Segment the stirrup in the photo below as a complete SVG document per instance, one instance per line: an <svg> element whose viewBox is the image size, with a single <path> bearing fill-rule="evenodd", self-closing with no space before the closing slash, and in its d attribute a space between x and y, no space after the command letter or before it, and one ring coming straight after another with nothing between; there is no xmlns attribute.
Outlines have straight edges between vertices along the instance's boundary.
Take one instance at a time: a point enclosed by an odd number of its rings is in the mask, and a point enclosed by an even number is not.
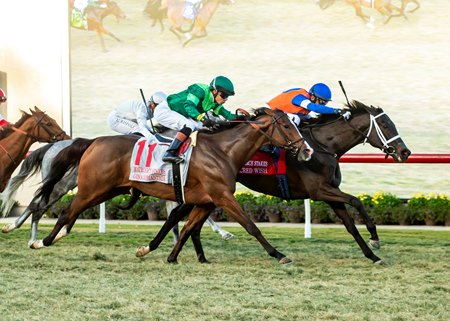
<svg viewBox="0 0 450 321"><path fill-rule="evenodd" d="M173 155L172 153L168 152L167 152L163 155L162 160L165 162L173 163L177 164L183 162L184 160L184 158L180 156Z"/></svg>

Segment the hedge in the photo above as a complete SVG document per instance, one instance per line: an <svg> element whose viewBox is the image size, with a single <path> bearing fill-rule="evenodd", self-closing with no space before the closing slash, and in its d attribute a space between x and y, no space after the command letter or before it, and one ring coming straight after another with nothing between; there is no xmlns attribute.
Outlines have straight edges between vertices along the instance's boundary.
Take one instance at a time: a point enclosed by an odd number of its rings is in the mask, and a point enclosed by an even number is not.
<svg viewBox="0 0 450 321"><path fill-rule="evenodd" d="M373 195L361 194L357 196L364 205L369 215L377 225L396 224L407 225L411 224L418 225L443 225L450 226L450 196L443 194L418 194L406 200L389 193L378 192ZM276 197L265 195L257 195L247 192L235 194L236 199L247 214L256 222L286 222L303 223L305 218L304 200L291 200L287 201ZM154 197L150 196L141 197L137 203L131 209L125 210L120 208L129 202L131 195L120 195L106 202L106 211L107 219L126 219L131 220L154 219L163 220L167 218L165 202ZM341 223L332 210L326 203L319 201L311 201L311 218L314 223ZM46 217L57 217L63 208L67 207L75 195L72 192L63 197L46 213ZM231 220L226 212L217 207L211 215L214 220L219 221ZM99 217L99 206L84 211L79 217L94 219ZM346 205L350 214L354 219L356 223L363 223L353 207Z"/></svg>

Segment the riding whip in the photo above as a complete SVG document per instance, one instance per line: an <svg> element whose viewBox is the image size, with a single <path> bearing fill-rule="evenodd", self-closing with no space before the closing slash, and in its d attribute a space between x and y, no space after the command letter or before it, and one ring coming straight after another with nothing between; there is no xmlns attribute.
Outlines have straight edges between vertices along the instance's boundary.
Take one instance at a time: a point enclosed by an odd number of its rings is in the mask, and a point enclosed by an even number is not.
<svg viewBox="0 0 450 321"><path fill-rule="evenodd" d="M343 92L347 102L348 106L350 107L349 99L348 98L342 82L343 81L338 80L340 81L338 81L341 88Z"/></svg>
<svg viewBox="0 0 450 321"><path fill-rule="evenodd" d="M147 112L152 129L154 134L156 133L152 120L153 115L153 111L150 112L150 106L151 105L147 106L147 102L146 100L142 89L140 89L141 96L143 100L145 107L146 105L147 111Z"/></svg>

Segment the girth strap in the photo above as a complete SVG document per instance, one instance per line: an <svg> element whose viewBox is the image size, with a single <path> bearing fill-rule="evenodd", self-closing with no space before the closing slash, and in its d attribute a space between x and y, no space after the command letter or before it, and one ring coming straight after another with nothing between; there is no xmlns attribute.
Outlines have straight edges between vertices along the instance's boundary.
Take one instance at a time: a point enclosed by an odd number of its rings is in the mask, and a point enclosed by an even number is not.
<svg viewBox="0 0 450 321"><path fill-rule="evenodd" d="M185 202L184 197L184 189L182 183L182 172L180 169L180 163L176 164L177 163L173 163L173 184L176 200L177 203L181 205Z"/></svg>

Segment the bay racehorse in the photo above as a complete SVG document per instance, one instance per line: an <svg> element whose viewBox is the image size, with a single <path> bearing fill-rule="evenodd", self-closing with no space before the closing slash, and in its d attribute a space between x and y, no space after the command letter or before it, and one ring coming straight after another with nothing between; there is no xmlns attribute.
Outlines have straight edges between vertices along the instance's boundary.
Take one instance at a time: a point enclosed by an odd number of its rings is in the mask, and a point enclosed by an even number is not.
<svg viewBox="0 0 450 321"><path fill-rule="evenodd" d="M222 208L260 242L269 255L275 258L282 264L291 263L290 259L275 249L264 237L261 232L240 207L233 195L238 171L253 154L264 144L270 143L290 151L300 159L309 160L313 151L302 138L296 127L283 112L259 107L250 121L246 121L228 129L211 133L203 131L199 132L196 145L192 153L187 180L184 190L185 203L196 205L196 211L203 216L203 212L208 213L217 206ZM131 187L145 194L168 200L177 200L172 185L155 182L148 183L129 180L131 154L138 137L130 136L106 136L93 139L78 139L71 145L56 156L47 179L37 195L47 200L51 193L54 185L60 180L71 167L78 165L78 191L69 207L63 211L50 234L42 240L35 241L31 247L36 249L49 246L69 233L79 214L85 210L119 194L127 193Z"/></svg>
<svg viewBox="0 0 450 321"><path fill-rule="evenodd" d="M376 263L382 263L381 259L375 255L362 238L344 204L353 206L364 221L371 236L369 242L374 248L379 248L380 244L375 224L369 216L360 200L355 196L342 192L339 188L341 181L341 175L339 165L339 158L353 147L366 141L393 158L398 162L405 162L411 153L402 140L393 122L381 108L369 107L355 100L350 107L352 117L347 121L341 117L332 115L322 115L319 122L301 126L301 133L315 151L309 162L299 162L288 154L286 168L289 194L288 198L280 189L278 179L274 176L238 175L236 180L254 191L283 198L296 199L310 199L326 202L343 222L347 230L353 237L366 257ZM191 234L200 263L206 261L200 241L200 229L209 213L197 211L193 209L183 229L178 243L168 258L168 262L174 262L187 239ZM193 205L183 204L177 210L173 211L158 234L149 244L138 249L137 255L142 256L156 249L173 226L192 210Z"/></svg>
<svg viewBox="0 0 450 321"><path fill-rule="evenodd" d="M87 27L82 26L76 27L72 25L74 28L83 30L94 31L96 32L99 38L102 49L105 52L107 52L103 37L104 34L109 36L120 42L121 40L111 32L103 26L103 21L107 16L112 15L119 21L121 19L125 19L126 15L115 1L110 1L105 1L106 6L105 8L99 7L87 7L86 10ZM73 1L71 1L70 9L73 11Z"/></svg>
<svg viewBox="0 0 450 321"><path fill-rule="evenodd" d="M401 6L399 7L393 4L391 0L344 0L349 4L355 9L355 14L359 17L365 22L371 22L371 18L363 12L363 7L375 9L383 16L387 17L383 24L387 24L393 17L397 17L402 16L407 19L405 12L407 7L409 3L413 3L416 7L408 12L413 12L419 9L420 5L418 0L401 0ZM336 0L318 0L318 3L321 9L326 9L332 5Z"/></svg>
<svg viewBox="0 0 450 321"><path fill-rule="evenodd" d="M15 196L20 186L30 177L41 171L42 181L45 181L50 171L53 160L60 151L72 144L74 140L64 140L47 144L32 152L22 163L19 173L10 179L4 191L0 194L1 206L1 212L3 217L8 215L15 203ZM27 219L32 215L32 219L30 229L30 237L28 243L30 247L37 239L37 234L39 221L48 209L64 195L77 187L77 181L78 167L74 167L69 171L62 178L54 187L47 203L40 197L35 196L19 217L13 222L5 225L2 229L2 233L8 233L20 228ZM234 237L231 233L223 229L209 217L207 222L215 232L219 234L224 240L228 240ZM167 213L169 213L179 204L167 200L166 205ZM174 229L174 241L178 240L178 229Z"/></svg>
<svg viewBox="0 0 450 321"><path fill-rule="evenodd" d="M171 26L170 31L175 34L177 38L181 41L183 46L187 45L191 41L196 38L201 38L207 36L206 28L218 8L220 4L228 5L235 2L232 0L204 0L194 20L185 18L183 15L185 4L185 0L162 0L159 9L154 7L158 5L158 1L149 0L145 9L145 12L156 21L161 21L164 16L167 16ZM189 25L187 29L183 29L184 23Z"/></svg>
<svg viewBox="0 0 450 321"><path fill-rule="evenodd" d="M22 111L22 117L14 124L9 124L1 128L0 135L0 192L2 192L15 169L17 168L26 155L32 144L36 142L53 142L59 140L70 138L58 124L55 120L35 106L34 110L30 110L31 114Z"/></svg>

